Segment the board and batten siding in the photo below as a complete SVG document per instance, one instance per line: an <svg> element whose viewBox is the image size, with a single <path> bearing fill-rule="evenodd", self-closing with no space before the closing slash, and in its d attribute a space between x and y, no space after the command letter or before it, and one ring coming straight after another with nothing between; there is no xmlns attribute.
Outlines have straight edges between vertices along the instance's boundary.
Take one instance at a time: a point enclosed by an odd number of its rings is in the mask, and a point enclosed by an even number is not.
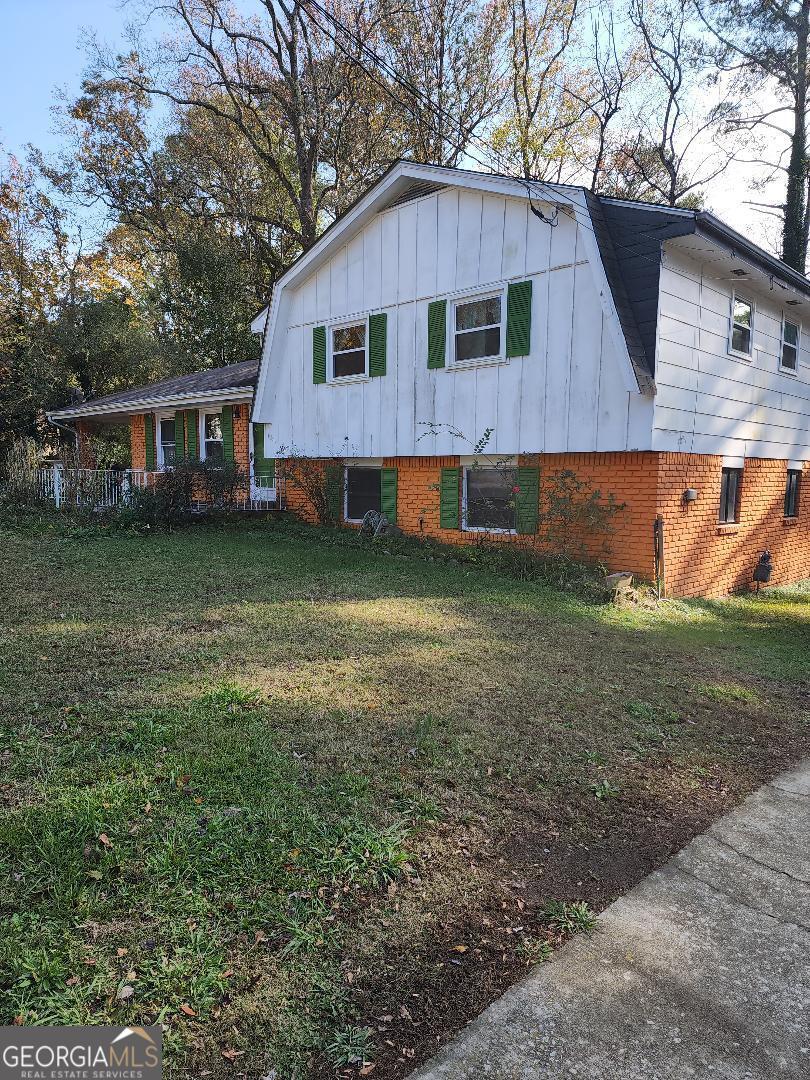
<svg viewBox="0 0 810 1080"><path fill-rule="evenodd" d="M561 212L553 229L530 213L528 200L451 187L379 213L296 287L286 286L274 340L265 342L267 381L259 414L270 423L268 454L283 447L310 456L378 457L467 453L488 428L494 429L486 452L501 454L548 452L650 449L652 399L628 391L580 231L573 218ZM427 368L427 321L429 300L503 286L530 278L532 282L531 355L460 370ZM387 371L384 376L353 382L314 384L312 372L312 327L382 311L387 312Z"/></svg>
<svg viewBox="0 0 810 1080"><path fill-rule="evenodd" d="M781 306L776 295L745 281L724 280L718 267L699 261L667 244L660 282L653 444L655 450L747 457L810 460L810 328L797 308ZM732 291L736 284L737 291L755 304L752 358L747 360L728 353ZM779 370L783 312L801 327L801 347L796 375Z"/></svg>

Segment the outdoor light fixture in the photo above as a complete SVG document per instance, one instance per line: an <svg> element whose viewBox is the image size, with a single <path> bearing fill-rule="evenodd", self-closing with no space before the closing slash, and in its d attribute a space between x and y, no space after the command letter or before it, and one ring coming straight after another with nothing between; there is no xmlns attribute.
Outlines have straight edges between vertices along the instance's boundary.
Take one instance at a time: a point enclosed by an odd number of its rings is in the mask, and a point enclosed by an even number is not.
<svg viewBox="0 0 810 1080"><path fill-rule="evenodd" d="M693 488L687 488L683 494L683 502L688 503L695 502L698 498L698 493L697 489Z"/></svg>

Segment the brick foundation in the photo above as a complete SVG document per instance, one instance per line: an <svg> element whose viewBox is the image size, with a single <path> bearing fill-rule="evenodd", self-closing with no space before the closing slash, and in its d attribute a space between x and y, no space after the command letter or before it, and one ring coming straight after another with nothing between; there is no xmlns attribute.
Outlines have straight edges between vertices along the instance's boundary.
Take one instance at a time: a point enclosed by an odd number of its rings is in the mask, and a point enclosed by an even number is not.
<svg viewBox="0 0 810 1080"><path fill-rule="evenodd" d="M783 518L787 464L786 460L746 459L743 477L739 525L718 525L722 457L652 452L618 452L614 453L549 454L520 458L520 465L539 465L541 474L569 470L607 497L610 493L625 507L613 517L613 535L586 537L589 554L613 570L628 570L646 581L654 579L653 526L657 513L664 517L666 593L671 596L719 596L750 585L755 564L763 549L771 550L774 566L771 584L784 584L810 576L810 470L805 466L797 519ZM440 528L438 485L442 468L460 466L459 457L384 458L383 466L397 468L397 522L404 531L453 543L473 543L481 534ZM288 483L287 492L288 508L311 521L315 517L301 492ZM697 488L698 501L684 504L683 493L688 488ZM526 542L526 537L496 536L497 542Z"/></svg>

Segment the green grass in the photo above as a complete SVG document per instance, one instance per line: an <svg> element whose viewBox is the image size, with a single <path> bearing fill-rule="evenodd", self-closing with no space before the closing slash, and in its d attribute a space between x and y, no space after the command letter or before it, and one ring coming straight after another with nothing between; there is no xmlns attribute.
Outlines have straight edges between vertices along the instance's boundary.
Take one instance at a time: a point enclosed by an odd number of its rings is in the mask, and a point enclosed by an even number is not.
<svg viewBox="0 0 810 1080"><path fill-rule="evenodd" d="M356 538L268 523L199 527L149 538L42 520L0 525L4 610L0 633L0 1023L163 1023L169 1077L264 1075L274 1067L280 1080L322 1075L377 1060L377 1076L403 1075L443 1032L457 1025L566 934L590 927L592 914L768 776L801 755L806 739L810 590L796 589L733 600L666 604L656 610L625 611L459 564L364 548Z"/></svg>

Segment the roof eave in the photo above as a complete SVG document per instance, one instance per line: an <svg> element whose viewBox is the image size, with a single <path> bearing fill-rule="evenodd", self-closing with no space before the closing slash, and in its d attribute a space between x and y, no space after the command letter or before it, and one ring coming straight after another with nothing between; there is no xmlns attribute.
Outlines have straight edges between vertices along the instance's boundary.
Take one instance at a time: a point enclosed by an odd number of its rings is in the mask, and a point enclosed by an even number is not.
<svg viewBox="0 0 810 1080"><path fill-rule="evenodd" d="M199 391L187 394L152 395L120 402L111 402L95 405L91 402L72 408L45 412L49 422L78 419L95 416L128 415L153 407L185 406L197 403L202 404L228 403L233 400L250 400L253 395L253 386L243 386L226 388L204 392Z"/></svg>

